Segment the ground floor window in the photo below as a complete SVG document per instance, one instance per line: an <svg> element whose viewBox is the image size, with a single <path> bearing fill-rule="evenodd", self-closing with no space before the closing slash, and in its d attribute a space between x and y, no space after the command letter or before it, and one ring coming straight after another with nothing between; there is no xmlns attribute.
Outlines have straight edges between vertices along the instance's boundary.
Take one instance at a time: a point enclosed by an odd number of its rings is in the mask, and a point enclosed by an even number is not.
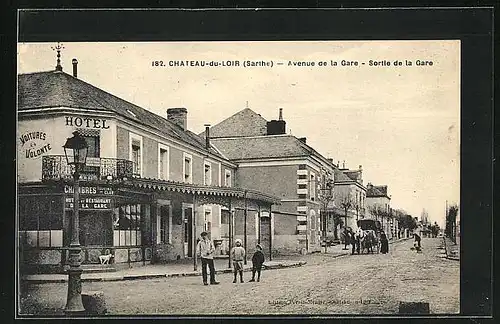
<svg viewBox="0 0 500 324"><path fill-rule="evenodd" d="M141 245L142 224L141 209L141 204L133 204L131 205L123 205L116 208L113 213L114 215L114 229L113 246L130 246Z"/></svg>
<svg viewBox="0 0 500 324"><path fill-rule="evenodd" d="M43 196L35 195L33 196L20 196L18 202L19 239L21 245L32 247L63 247L63 203L62 196Z"/></svg>
<svg viewBox="0 0 500 324"><path fill-rule="evenodd" d="M157 218L157 244L164 243L171 243L170 234L171 221L170 212L170 205L160 205L158 209Z"/></svg>

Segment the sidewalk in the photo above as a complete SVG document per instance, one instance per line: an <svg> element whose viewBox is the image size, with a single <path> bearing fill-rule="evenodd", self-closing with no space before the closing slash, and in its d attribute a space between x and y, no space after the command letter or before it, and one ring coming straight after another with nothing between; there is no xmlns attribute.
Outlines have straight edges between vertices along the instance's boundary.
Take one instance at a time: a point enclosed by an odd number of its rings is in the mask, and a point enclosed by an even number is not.
<svg viewBox="0 0 500 324"><path fill-rule="evenodd" d="M82 282L91 282L114 281L177 277L190 276L201 276L201 261L198 260L197 271L194 271L194 266L192 261L185 260L182 262L174 262L166 264L154 264L142 265L112 272L82 273L81 278ZM346 251L343 244L339 244L328 247L327 254L324 253L324 248L319 252L303 255L298 254L290 255L278 255L274 257L272 261L266 261L263 266L263 270L279 269L286 268L303 266L310 261L314 263L313 259L317 256L325 256L334 258L351 255L351 246L349 245ZM32 275L23 275L20 280L32 283L63 283L68 281L68 274L34 274ZM229 267L229 262L227 258L225 259L214 259L216 274L226 273L230 273L234 270ZM244 267L244 271L251 271L252 263L250 259ZM407 239L398 239L400 240L390 241L389 244L402 241Z"/></svg>
<svg viewBox="0 0 500 324"><path fill-rule="evenodd" d="M201 260L198 262L197 271L194 271L194 267L193 263L179 263L159 264L139 266L114 272L82 273L81 278L81 282L115 281L145 279L160 278L191 276L201 276ZM21 277L21 281L27 281L31 283L60 283L68 281L68 275L64 274L36 274L32 275L25 275ZM273 260L264 262L263 269L266 270L303 266L307 262L298 260ZM234 270L228 267L228 259L214 259L216 274L226 273L230 273ZM251 271L252 267L252 262L248 261L244 267L244 271Z"/></svg>

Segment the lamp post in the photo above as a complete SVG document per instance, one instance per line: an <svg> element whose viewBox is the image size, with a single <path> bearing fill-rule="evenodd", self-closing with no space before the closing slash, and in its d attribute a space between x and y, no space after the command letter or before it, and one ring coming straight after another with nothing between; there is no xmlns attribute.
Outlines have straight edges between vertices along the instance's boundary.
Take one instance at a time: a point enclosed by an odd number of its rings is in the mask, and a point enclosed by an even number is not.
<svg viewBox="0 0 500 324"><path fill-rule="evenodd" d="M81 292L81 275L82 271L81 267L81 248L79 240L79 183L80 169L84 166L86 162L88 146L84 138L75 130L73 137L68 138L63 148L68 165L74 165L74 171L73 175L74 183L73 208L73 213L71 231L71 238L69 250L69 262L70 266L69 271L67 301L65 311L68 314L77 314L81 313L85 310L83 306Z"/></svg>
<svg viewBox="0 0 500 324"><path fill-rule="evenodd" d="M333 196L333 184L330 178L325 181L322 181L321 188L321 195L320 199L322 203L321 205L322 207L322 212L321 212L323 220L323 238L325 242L325 253L327 253L327 224L328 226L327 219L328 205L331 200L332 200Z"/></svg>

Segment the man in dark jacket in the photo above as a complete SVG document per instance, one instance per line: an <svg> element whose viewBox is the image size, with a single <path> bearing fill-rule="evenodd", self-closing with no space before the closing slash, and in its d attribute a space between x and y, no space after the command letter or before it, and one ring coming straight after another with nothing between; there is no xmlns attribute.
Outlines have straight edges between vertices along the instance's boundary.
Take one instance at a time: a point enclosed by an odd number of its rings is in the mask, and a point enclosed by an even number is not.
<svg viewBox="0 0 500 324"><path fill-rule="evenodd" d="M254 282L255 280L255 273L257 272L258 276L257 278L257 282L261 281L260 280L262 266L265 260L264 254L262 252L262 248L260 244L257 244L255 253L253 254L252 261L252 266L253 264L252 271L252 279L248 282Z"/></svg>

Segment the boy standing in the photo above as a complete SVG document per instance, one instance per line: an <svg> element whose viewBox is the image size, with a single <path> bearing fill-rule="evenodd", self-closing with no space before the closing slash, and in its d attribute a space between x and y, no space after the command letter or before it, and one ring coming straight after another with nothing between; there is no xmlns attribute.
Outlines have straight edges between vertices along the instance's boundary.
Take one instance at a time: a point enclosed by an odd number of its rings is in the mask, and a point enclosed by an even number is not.
<svg viewBox="0 0 500 324"><path fill-rule="evenodd" d="M232 248L231 252L231 256L233 261L234 271L234 278L233 283L236 283L237 279L237 275L239 272L240 276L240 282L243 283L243 263L245 256L245 249L241 246L242 244L241 240L238 238L235 242L236 246Z"/></svg>
<svg viewBox="0 0 500 324"><path fill-rule="evenodd" d="M214 264L213 255L215 251L215 248L212 242L208 237L208 232L202 232L201 237L202 239L198 242L197 247L197 256L201 257L202 267L202 276L204 285L208 285L207 278L207 265L210 269L210 284L216 285L220 283L215 280L215 269Z"/></svg>
<svg viewBox="0 0 500 324"><path fill-rule="evenodd" d="M264 259L264 255L262 252L262 248L260 244L257 244L255 253L253 254L252 261L252 266L253 264L252 271L252 279L249 281L254 283L255 279L255 273L257 272L258 276L257 278L257 282L259 282L261 273L262 265L264 263L265 257Z"/></svg>

